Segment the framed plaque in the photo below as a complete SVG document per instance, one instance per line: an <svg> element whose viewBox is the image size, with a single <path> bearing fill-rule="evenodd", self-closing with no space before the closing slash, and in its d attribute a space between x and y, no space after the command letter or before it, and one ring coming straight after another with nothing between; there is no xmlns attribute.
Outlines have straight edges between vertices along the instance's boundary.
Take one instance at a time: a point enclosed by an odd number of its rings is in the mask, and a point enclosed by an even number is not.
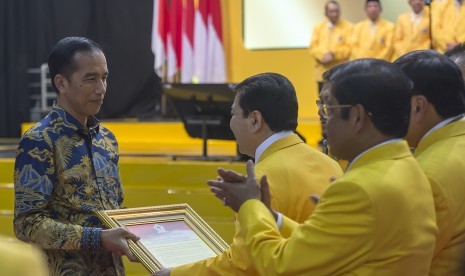
<svg viewBox="0 0 465 276"><path fill-rule="evenodd" d="M171 205L136 208L100 211L96 214L108 228L126 227L130 231L140 237L140 241L136 242L128 240L129 247L135 256L151 273L157 272L163 268L172 267L194 262L218 255L228 248L228 244L217 234L206 223L188 204L180 204L178 205Z"/></svg>

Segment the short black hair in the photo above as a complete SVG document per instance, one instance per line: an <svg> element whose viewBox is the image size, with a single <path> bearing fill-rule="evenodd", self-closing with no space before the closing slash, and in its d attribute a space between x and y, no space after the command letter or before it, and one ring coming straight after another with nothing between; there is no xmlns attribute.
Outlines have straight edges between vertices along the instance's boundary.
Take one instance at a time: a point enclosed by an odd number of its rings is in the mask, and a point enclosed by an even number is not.
<svg viewBox="0 0 465 276"><path fill-rule="evenodd" d="M401 138L406 135L408 128L411 106L410 102L412 83L400 69L392 64L386 61L374 59L359 59L341 65L332 75L329 80L332 85L331 92L341 105L362 105L370 116L372 122L376 129L385 135ZM348 120L350 109L341 108L341 117Z"/></svg>
<svg viewBox="0 0 465 276"><path fill-rule="evenodd" d="M464 68L465 68L465 43L458 43L453 49L449 50L445 53L445 55L455 62L459 67Z"/></svg>
<svg viewBox="0 0 465 276"><path fill-rule="evenodd" d="M77 52L87 52L98 51L103 52L101 46L97 43L87 38L83 37L67 37L60 40L52 49L49 55L48 60L48 65L52 84L55 90L58 92L58 90L54 83L54 79L57 74L61 74L68 79L75 70L74 57Z"/></svg>
<svg viewBox="0 0 465 276"><path fill-rule="evenodd" d="M329 4L333 4L337 6L340 11L340 5L337 1L333 0L329 0L331 1L327 1L325 5L325 12L326 14Z"/></svg>
<svg viewBox="0 0 465 276"><path fill-rule="evenodd" d="M340 64L339 64L331 68L324 72L322 76L323 78L323 82L329 82L329 81L334 73L339 69L343 67L346 64L344 63Z"/></svg>
<svg viewBox="0 0 465 276"><path fill-rule="evenodd" d="M377 2L378 3L380 8L382 8L381 1L379 0L366 0L365 6L370 2Z"/></svg>
<svg viewBox="0 0 465 276"><path fill-rule="evenodd" d="M247 117L249 113L255 110L259 111L272 131L277 132L286 130L295 131L298 124L297 120L298 116L298 103L296 93L293 85L287 78L282 75L275 73L264 73L251 76L234 87L239 96L239 104L243 112L243 116Z"/></svg>
<svg viewBox="0 0 465 276"><path fill-rule="evenodd" d="M422 50L409 53L397 59L394 64L400 67L409 78L413 81L414 85L412 95L423 95L434 106L437 113L443 118L447 118L459 115L465 112L465 89L462 74L458 65L447 57L432 50Z"/></svg>

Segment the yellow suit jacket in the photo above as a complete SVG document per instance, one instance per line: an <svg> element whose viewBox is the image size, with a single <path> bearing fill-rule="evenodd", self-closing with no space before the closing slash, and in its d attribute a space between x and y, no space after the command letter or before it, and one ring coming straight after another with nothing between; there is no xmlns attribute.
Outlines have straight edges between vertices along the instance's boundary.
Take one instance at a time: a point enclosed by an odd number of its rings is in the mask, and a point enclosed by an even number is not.
<svg viewBox="0 0 465 276"><path fill-rule="evenodd" d="M287 239L281 235L273 218L268 209L258 200L250 200L244 203L239 210L238 217L245 234L246 245L253 258L255 266L261 275L375 275L379 276L408 275L427 275L434 248L437 231L432 193L428 180L411 154L405 141L380 146L369 151L352 163L346 174L331 184L321 198L315 210L306 222L300 225L293 224L294 230ZM285 220L285 231L289 220Z"/></svg>
<svg viewBox="0 0 465 276"><path fill-rule="evenodd" d="M367 19L355 24L351 39L351 54L350 58L351 60L363 58L376 58L391 61L393 48L392 47L392 42L394 31L394 24L384 19L379 19L376 23L376 29L373 36L371 31L372 25L371 19Z"/></svg>
<svg viewBox="0 0 465 276"><path fill-rule="evenodd" d="M433 259L431 267L430 275L465 275L465 173L465 160L462 155L465 151L465 121L461 120L449 124L442 127L421 140L414 154L418 162L428 178L431 185L434 197L439 234L437 240Z"/></svg>
<svg viewBox="0 0 465 276"><path fill-rule="evenodd" d="M328 19L314 26L310 48L310 54L316 60L315 73L315 79L318 81L322 81L322 74L331 68L348 60L350 53L350 37L352 30L353 24L347 21L340 19L334 27L330 31ZM331 62L326 64L322 64L321 61L324 55L329 52L333 52L334 56L334 60Z"/></svg>
<svg viewBox="0 0 465 276"><path fill-rule="evenodd" d="M272 144L261 156L256 165L256 176L266 174L269 182L272 199L272 207L276 210L299 222L305 221L311 213L315 206L309 198L311 194L322 194L324 190L329 184L329 178L333 176L338 177L343 173L336 162L322 153L308 146L295 134L281 139ZM230 248L218 256L195 263L177 267L171 271L171 276L182 275L259 275L253 266L251 258L246 249L244 242L244 235L240 223L236 219L236 233Z"/></svg>
<svg viewBox="0 0 465 276"><path fill-rule="evenodd" d="M463 3L460 10L460 14L459 19L458 17L454 30L455 30L454 39L455 37L455 42L461 42L461 43L465 42L465 3Z"/></svg>
<svg viewBox="0 0 465 276"><path fill-rule="evenodd" d="M453 32L458 16L454 10L454 0L436 0L431 2L431 10L432 24L433 45L434 49L443 54L446 51L448 42L452 42Z"/></svg>
<svg viewBox="0 0 465 276"><path fill-rule="evenodd" d="M403 55L409 52L416 50L425 50L430 48L429 27L429 17L427 7L425 7L421 18L419 22L414 27L411 21L411 12L405 13L398 17L395 29L393 46L394 44L394 53L392 59L394 60Z"/></svg>
<svg viewBox="0 0 465 276"><path fill-rule="evenodd" d="M49 275L49 272L46 258L42 251L26 243L4 236L0 236L0 274L7 276L42 276Z"/></svg>

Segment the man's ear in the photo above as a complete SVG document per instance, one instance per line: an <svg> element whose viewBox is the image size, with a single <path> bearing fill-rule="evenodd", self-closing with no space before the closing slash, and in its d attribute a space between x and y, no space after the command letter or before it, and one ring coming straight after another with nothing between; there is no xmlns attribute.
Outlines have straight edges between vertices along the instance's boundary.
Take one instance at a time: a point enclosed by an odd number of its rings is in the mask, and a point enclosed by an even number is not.
<svg viewBox="0 0 465 276"><path fill-rule="evenodd" d="M251 123L252 132L256 133L257 132L261 129L264 123L263 118L260 112L256 110L254 110L249 114Z"/></svg>
<svg viewBox="0 0 465 276"><path fill-rule="evenodd" d="M429 103L425 96L421 95L413 95L411 99L411 122L414 123L418 123L422 121L425 118Z"/></svg>
<svg viewBox="0 0 465 276"><path fill-rule="evenodd" d="M361 104L357 104L352 107L351 106L350 114L350 118L349 118L354 127L355 132L360 132L365 126L370 119L369 116L370 116L363 106Z"/></svg>
<svg viewBox="0 0 465 276"><path fill-rule="evenodd" d="M64 94L66 90L66 86L68 85L68 81L67 80L63 75L59 74L57 74L56 76L55 74L54 80L53 80L60 94Z"/></svg>

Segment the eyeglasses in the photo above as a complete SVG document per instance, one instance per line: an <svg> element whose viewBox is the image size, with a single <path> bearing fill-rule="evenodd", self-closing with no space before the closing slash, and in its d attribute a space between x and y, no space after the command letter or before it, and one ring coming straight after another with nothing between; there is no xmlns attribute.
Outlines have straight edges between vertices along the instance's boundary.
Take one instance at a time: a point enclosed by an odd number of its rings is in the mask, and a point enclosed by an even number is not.
<svg viewBox="0 0 465 276"><path fill-rule="evenodd" d="M319 109L321 109L323 112L324 117L328 117L329 116L329 112L327 112L331 109L338 108L348 108L354 106L352 105L347 105L349 104L341 105L329 105L325 104L320 100L316 100L316 103Z"/></svg>

